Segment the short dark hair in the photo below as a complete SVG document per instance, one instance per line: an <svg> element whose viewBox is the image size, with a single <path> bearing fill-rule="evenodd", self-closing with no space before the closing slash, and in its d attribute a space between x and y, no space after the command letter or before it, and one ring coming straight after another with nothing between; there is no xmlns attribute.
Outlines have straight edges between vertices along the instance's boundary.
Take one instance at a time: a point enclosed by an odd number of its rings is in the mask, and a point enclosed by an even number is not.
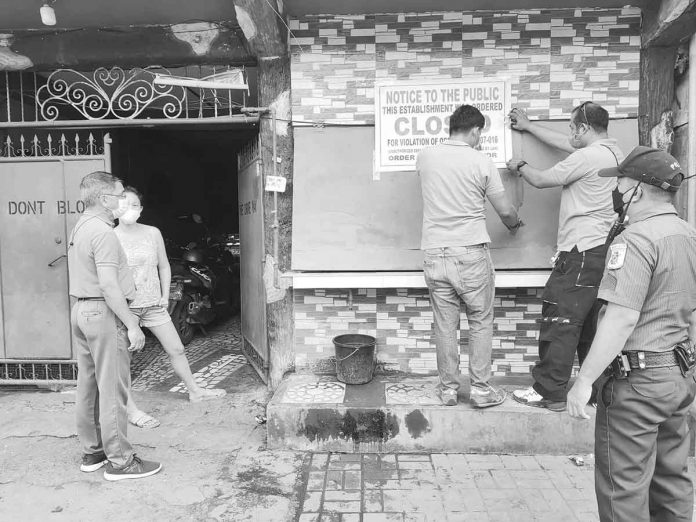
<svg viewBox="0 0 696 522"><path fill-rule="evenodd" d="M458 107L450 117L449 124L449 129L450 135L459 132L467 132L475 127L482 129L485 125L485 118L481 112L475 107L471 105L463 105Z"/></svg>
<svg viewBox="0 0 696 522"><path fill-rule="evenodd" d="M602 106L591 101L587 101L573 108L571 120L576 124L585 124L591 127L598 132L607 132L609 121L609 113Z"/></svg>
<svg viewBox="0 0 696 522"><path fill-rule="evenodd" d="M124 193L131 193L135 195L139 200L142 206L143 202L143 196L141 192L134 187L129 185L129 186L125 187L124 189Z"/></svg>

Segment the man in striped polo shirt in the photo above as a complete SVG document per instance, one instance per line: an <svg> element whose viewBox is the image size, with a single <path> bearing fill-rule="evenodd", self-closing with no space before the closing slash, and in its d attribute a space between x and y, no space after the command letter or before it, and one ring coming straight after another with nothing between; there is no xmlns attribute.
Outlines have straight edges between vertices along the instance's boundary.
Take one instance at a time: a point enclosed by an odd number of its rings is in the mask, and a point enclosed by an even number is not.
<svg viewBox="0 0 696 522"><path fill-rule="evenodd" d="M684 179L679 163L667 153L646 147L636 147L618 167L600 170L599 177L619 177L616 190L624 203L629 226L611 244L597 297L605 302L596 335L573 388L568 393L568 412L572 417L589 419L585 407L590 399L592 384L597 379L597 410L595 430L596 492L601 521L692 521L693 487L686 468L689 449L688 413L696 393L693 368L696 361L693 343L696 337L696 230L678 217L672 198Z"/></svg>

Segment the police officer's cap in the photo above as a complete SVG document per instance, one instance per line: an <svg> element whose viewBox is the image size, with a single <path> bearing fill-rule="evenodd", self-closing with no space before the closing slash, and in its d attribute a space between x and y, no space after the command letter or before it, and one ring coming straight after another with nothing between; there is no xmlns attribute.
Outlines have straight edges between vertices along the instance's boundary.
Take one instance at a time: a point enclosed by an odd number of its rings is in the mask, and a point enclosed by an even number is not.
<svg viewBox="0 0 696 522"><path fill-rule="evenodd" d="M676 192L684 178L680 164L673 156L663 151L643 146L637 146L631 152L617 167L602 169L597 174L601 177L629 177L660 188L667 191Z"/></svg>

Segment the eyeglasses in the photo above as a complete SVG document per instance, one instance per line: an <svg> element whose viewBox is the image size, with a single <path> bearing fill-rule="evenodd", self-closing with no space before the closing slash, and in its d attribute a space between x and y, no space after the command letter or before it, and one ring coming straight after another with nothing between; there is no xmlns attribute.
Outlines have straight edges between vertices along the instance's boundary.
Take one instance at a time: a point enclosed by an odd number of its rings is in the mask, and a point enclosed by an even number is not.
<svg viewBox="0 0 696 522"><path fill-rule="evenodd" d="M142 209L142 205L138 204L132 204L127 206L130 208L136 210Z"/></svg>
<svg viewBox="0 0 696 522"><path fill-rule="evenodd" d="M585 121L585 123L589 126L590 126L586 111L586 105L591 102L587 101L583 103L582 103L580 107L581 111L582 110Z"/></svg>
<svg viewBox="0 0 696 522"><path fill-rule="evenodd" d="M107 194L102 194L102 196L107 196L114 197L118 199L124 199L127 197L125 192L120 193L122 194L113 194L105 193Z"/></svg>

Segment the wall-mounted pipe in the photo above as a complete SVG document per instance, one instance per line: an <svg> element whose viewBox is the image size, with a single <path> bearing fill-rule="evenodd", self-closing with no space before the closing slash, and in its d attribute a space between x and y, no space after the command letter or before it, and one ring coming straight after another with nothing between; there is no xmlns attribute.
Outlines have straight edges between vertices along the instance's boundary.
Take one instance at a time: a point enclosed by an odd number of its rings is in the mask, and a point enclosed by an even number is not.
<svg viewBox="0 0 696 522"><path fill-rule="evenodd" d="M278 193L274 191L273 196L272 222L271 227L273 231L272 241L273 255L275 265L274 274L274 286L279 288L279 230L278 207ZM275 107L246 107L241 109L242 114L250 114L257 113L261 114L270 112L272 123L272 170L273 176L277 176L277 133L276 122L277 120Z"/></svg>
<svg viewBox="0 0 696 522"><path fill-rule="evenodd" d="M696 175L696 33L691 37L689 46L688 99L688 154L687 158L688 170L688 175L692 176ZM696 226L696 178L691 178L687 183L687 211L688 221L692 226Z"/></svg>
<svg viewBox="0 0 696 522"><path fill-rule="evenodd" d="M274 286L279 288L279 230L278 207L278 195L277 191L273 191L273 220L272 224L273 232L273 254L275 263L274 278ZM276 120L276 112L275 108L271 108L272 124L273 131L272 136L272 147L273 177L277 176L277 143Z"/></svg>

